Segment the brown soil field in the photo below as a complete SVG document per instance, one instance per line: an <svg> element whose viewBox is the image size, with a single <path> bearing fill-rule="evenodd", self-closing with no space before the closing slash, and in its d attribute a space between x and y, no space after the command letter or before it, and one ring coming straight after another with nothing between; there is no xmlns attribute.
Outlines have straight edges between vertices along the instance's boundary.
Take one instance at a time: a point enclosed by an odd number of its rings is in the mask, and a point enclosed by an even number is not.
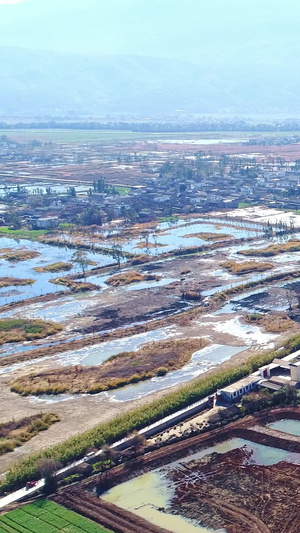
<svg viewBox="0 0 300 533"><path fill-rule="evenodd" d="M205 527L217 529L225 528L228 533L239 533L245 531L256 533L278 533L283 531L298 532L300 527L300 514L296 499L286 496L299 494L300 487L299 482L300 466L287 463L276 464L271 466L251 465L251 458L248 451L242 448L222 454L212 454L199 461L185 464L186 470L174 470L169 474L176 488L176 492L171 504L172 511L198 521Z"/></svg>
<svg viewBox="0 0 300 533"><path fill-rule="evenodd" d="M179 383L176 387L162 390L154 394L136 400L124 402L113 402L104 395L94 395L70 397L70 401L55 402L55 411L62 420L54 425L45 432L41 432L23 446L1 458L0 467L0 473L7 471L16 461L20 460L33 453L43 450L94 427L101 421L104 422L112 420L121 414L127 412L136 407L146 405L152 400L164 397L181 386ZM31 401L30 397L25 397L11 391L8 382L12 379L12 374L0 374L0 420L9 422L14 416L16 419L40 413L42 407L44 413L53 412L53 404L46 402L40 403ZM238 353L225 362L193 379L197 381L202 379L208 375L212 375L222 369L228 369L242 364L258 350L248 349ZM215 342L222 344L240 345L240 341L229 335L222 333L216 333ZM201 330L201 336L211 334L211 317L207 326L203 323ZM56 346L44 348L44 355L52 355L58 351ZM28 368L24 367L14 371L14 377L21 376L28 372ZM31 372L40 373L42 362L31 366ZM200 329L198 325L190 329L190 335L199 335ZM7 358L13 363L16 356L0 357L0 362ZM84 342L81 346L87 346ZM27 353L22 353L26 357Z"/></svg>
<svg viewBox="0 0 300 533"><path fill-rule="evenodd" d="M156 375L163 375L170 371L181 367L189 361L193 353L208 345L203 339L197 338L176 340L166 340L147 344L137 351L121 353L105 361L102 365L89 367L80 366L59 368L44 372L24 375L11 383L11 390L23 395L33 394L37 395L44 394L58 394L67 392L72 394L85 393L96 393L106 390L118 388L130 383L135 383L141 380L148 379Z"/></svg>
<svg viewBox="0 0 300 533"><path fill-rule="evenodd" d="M87 282L77 282L73 280L66 277L62 277L64 278L56 278L49 281L54 284L67 286L71 291L72 292L83 292L95 290L100 288L100 287L94 284Z"/></svg>
<svg viewBox="0 0 300 533"><path fill-rule="evenodd" d="M238 154L254 154L259 157L273 156L276 157L281 156L289 161L293 161L298 158L300 158L300 145L298 144L291 145L267 146L256 146L244 145L240 143L220 144L215 144L205 145L198 144L196 149L194 144L167 144L157 142L157 143L134 143L134 150L139 151L139 150L148 151L155 150L167 153L171 152L176 153L190 153L194 154L196 150L198 151L210 152L214 154L220 154L225 153L229 155Z"/></svg>
<svg viewBox="0 0 300 533"><path fill-rule="evenodd" d="M269 466L258 465L251 462L251 457L244 448L221 454L211 454L202 459L174 467L169 474L175 485L175 495L167 512L179 514L198 521L207 527L226 527L227 533L282 533L298 533L300 526L300 515L297 496L300 490L300 466L285 462ZM76 486L63 489L53 499L59 503L92 518L107 527L114 525L119 533L129 533L128 521L136 527L140 518L135 514L92 496L90 492L97 486L99 492L167 464L181 459L206 448L233 438L239 438L289 451L300 453L300 437L295 437L263 427L267 422L288 418L300 419L299 407L278 408L242 419L217 429L188 438L138 457L107 472L90 478ZM149 521L143 524L145 531L152 531L153 526Z"/></svg>
<svg viewBox="0 0 300 533"><path fill-rule="evenodd" d="M166 530L154 525L140 517L101 500L92 494L70 489L59 494L52 497L53 501L86 517L117 533L149 533L170 533Z"/></svg>

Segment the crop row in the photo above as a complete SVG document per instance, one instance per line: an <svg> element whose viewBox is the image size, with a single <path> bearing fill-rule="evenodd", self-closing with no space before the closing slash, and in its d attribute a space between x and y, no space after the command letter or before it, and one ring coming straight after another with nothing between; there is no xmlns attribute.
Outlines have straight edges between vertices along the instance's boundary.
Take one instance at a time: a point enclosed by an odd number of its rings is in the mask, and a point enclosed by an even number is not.
<svg viewBox="0 0 300 533"><path fill-rule="evenodd" d="M10 512L0 517L0 533L35 533L39 532L46 533L56 533L60 532L65 533L110 533L106 529L77 514L54 503L46 500L42 500L31 504L29 504L22 508Z"/></svg>

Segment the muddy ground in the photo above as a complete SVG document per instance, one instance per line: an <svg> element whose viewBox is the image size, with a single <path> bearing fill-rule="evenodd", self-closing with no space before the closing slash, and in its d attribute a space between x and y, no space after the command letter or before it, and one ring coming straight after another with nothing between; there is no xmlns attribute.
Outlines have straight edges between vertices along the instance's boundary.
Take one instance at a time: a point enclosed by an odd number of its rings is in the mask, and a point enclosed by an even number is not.
<svg viewBox="0 0 300 533"><path fill-rule="evenodd" d="M89 516L95 516L99 522L107 526L112 525L113 518L120 533L127 533L128 520L137 525L141 518L134 513L91 495L89 491L94 491L96 487L99 494L111 487L176 461L170 468L163 470L176 490L167 508L158 508L162 512L182 515L210 528L226 528L227 533L298 533L300 525L300 516L298 502L300 487L299 479L300 465L282 462L269 466L263 466L253 461L251 450L245 448L235 449L229 452L210 454L201 459L185 461L190 455L233 438L239 438L290 452L300 453L300 438L266 428L265 424L274 420L300 418L299 407L287 407L273 409L260 414L249 416L221 428L197 435L146 454L126 464L114 467L103 479L103 475L94 476L75 486L62 489L54 499L60 503ZM145 531L154 526L150 522L145 525ZM87 509L83 508L83 502L87 502Z"/></svg>
<svg viewBox="0 0 300 533"><path fill-rule="evenodd" d="M291 533L298 533L300 526L300 515L298 503L300 492L299 476L300 472L300 466L287 463L281 463L269 466L252 464L248 449L240 448L221 454L212 454L200 460L185 464L185 468L174 470L169 474L176 488L176 492L170 506L173 512L177 513L201 523L202 526L215 529L224 529L229 533L238 533L242 530L246 533L277 533L285 531Z"/></svg>

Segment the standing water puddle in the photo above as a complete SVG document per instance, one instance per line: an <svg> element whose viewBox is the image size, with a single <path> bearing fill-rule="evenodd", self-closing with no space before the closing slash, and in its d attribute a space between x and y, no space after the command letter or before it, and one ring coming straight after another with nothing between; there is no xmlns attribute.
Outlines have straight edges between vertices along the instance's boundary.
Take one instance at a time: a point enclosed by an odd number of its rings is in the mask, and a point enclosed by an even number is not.
<svg viewBox="0 0 300 533"><path fill-rule="evenodd" d="M0 305L18 301L28 298L61 291L66 290L66 286L61 286L50 282L50 280L64 275L67 273L36 272L34 268L39 267L58 262L70 263L75 250L67 247L50 245L28 240L17 241L10 238L0 237L0 249L25 250L35 251L41 254L34 258L23 261L11 262L0 258L1 277L11 277L35 280L32 285L4 287L0 291ZM102 266L107 264L112 261L107 256L96 253L87 252L87 258ZM80 271L78 265L73 266L67 274L75 272Z"/></svg>

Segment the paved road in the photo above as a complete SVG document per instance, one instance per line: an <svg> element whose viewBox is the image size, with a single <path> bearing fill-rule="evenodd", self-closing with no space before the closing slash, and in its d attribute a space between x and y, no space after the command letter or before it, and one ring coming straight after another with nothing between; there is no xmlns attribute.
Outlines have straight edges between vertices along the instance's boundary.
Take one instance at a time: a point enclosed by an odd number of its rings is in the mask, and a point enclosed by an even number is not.
<svg viewBox="0 0 300 533"><path fill-rule="evenodd" d="M139 433L147 437L158 433L162 430L162 426L169 427L173 425L178 417L183 417L188 418L190 416L190 411L197 409L201 410L202 405L208 401L208 397L206 397L193 404L162 419L140 430ZM34 487L27 489L25 487L6 496L0 499L0 509L1 509L10 504L22 500L29 495L33 495L39 491L44 485L44 479L40 479ZM56 475L60 477L63 472L66 476L70 471L70 475L73 468L85 462L93 463L101 455L102 451L101 449L96 452L70 464L56 472ZM110 448L119 449L123 449L129 446L131 438L130 437L126 437L112 444Z"/></svg>

